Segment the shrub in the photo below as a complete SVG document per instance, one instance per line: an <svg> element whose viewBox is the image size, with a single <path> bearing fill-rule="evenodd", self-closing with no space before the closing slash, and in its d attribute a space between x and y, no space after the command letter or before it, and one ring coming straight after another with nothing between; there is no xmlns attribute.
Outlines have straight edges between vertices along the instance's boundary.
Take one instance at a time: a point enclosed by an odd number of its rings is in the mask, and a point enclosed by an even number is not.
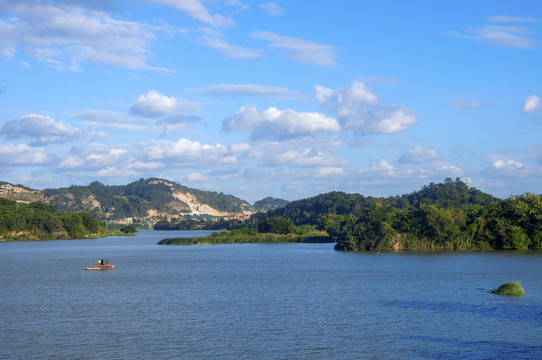
<svg viewBox="0 0 542 360"><path fill-rule="evenodd" d="M503 284L497 289L492 291L494 294L512 296L521 296L525 295L525 294L524 290L519 281L515 281L517 282L507 282Z"/></svg>

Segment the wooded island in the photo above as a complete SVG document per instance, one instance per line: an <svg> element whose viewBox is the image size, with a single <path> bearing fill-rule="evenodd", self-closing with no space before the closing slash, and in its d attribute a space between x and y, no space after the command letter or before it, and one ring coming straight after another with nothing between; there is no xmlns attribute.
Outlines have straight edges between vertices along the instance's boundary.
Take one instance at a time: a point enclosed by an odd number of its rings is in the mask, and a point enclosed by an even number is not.
<svg viewBox="0 0 542 360"><path fill-rule="evenodd" d="M316 231L326 231L336 244L335 249L349 251L454 250L477 250L542 249L542 196L528 193L501 200L469 187L459 179L453 180L448 178L443 183L426 185L419 191L405 195L386 198L365 197L361 195L333 192L302 200L294 201L281 208L264 213L255 214L230 235L216 235L211 243L218 243L222 236L229 243L235 243L235 237L245 233L256 234L294 234L303 226ZM200 238L199 242L205 242L211 238Z"/></svg>

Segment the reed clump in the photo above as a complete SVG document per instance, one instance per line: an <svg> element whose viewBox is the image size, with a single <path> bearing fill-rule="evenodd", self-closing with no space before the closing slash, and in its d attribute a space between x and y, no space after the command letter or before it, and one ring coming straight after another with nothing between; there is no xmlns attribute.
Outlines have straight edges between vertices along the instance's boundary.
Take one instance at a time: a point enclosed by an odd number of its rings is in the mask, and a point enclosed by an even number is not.
<svg viewBox="0 0 542 360"><path fill-rule="evenodd" d="M519 281L515 281L517 282L507 282L498 287L497 289L492 291L492 293L500 295L515 296L524 296L525 292Z"/></svg>

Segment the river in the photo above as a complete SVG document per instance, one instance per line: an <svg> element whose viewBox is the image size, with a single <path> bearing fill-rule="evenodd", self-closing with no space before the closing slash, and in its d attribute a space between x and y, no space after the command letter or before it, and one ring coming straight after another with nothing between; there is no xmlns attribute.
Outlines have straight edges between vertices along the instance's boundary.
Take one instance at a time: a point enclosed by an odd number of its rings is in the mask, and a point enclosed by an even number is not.
<svg viewBox="0 0 542 360"><path fill-rule="evenodd" d="M542 359L542 252L414 253L349 253L333 251L333 244L258 244L191 246L158 246L156 242L167 237L203 235L208 232L144 230L134 236L80 240L0 242L0 319L2 326L0 341L0 359L388 359L496 359ZM526 292L524 297L508 297L491 294L490 290L505 282L520 280ZM83 271L99 258L109 259L116 269L105 271Z"/></svg>

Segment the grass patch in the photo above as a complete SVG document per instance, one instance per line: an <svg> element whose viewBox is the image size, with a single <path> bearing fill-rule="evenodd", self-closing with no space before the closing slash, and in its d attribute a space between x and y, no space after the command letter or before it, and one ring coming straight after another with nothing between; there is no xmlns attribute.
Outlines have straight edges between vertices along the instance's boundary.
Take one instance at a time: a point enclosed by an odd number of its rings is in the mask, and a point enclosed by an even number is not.
<svg viewBox="0 0 542 360"><path fill-rule="evenodd" d="M336 242L325 232L310 233L305 235L289 234L283 235L271 233L245 234L234 234L227 232L216 232L208 236L204 237L182 238L170 238L164 239L158 242L159 245L192 245L225 244L261 243L327 243Z"/></svg>
<svg viewBox="0 0 542 360"><path fill-rule="evenodd" d="M503 284L497 289L492 291L492 293L500 295L515 296L524 296L525 292L519 281L515 281L517 282L507 282Z"/></svg>

